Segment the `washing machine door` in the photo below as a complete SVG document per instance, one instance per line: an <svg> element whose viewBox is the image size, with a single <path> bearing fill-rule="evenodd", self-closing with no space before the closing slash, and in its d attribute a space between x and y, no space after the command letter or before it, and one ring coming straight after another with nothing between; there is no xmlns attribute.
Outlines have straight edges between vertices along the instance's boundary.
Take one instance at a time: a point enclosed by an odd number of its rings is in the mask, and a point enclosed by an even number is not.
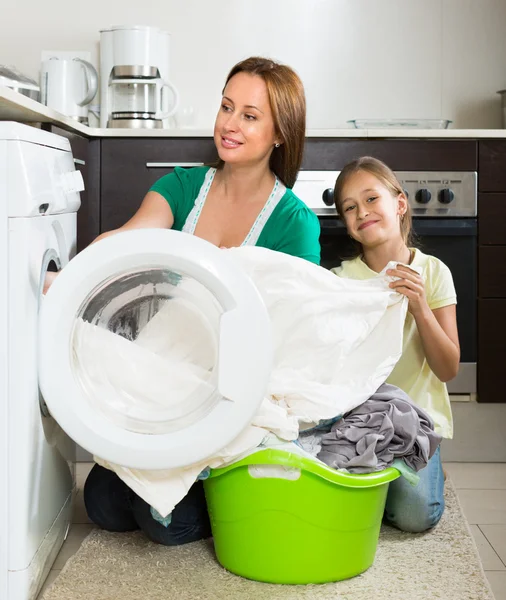
<svg viewBox="0 0 506 600"><path fill-rule="evenodd" d="M161 469L185 466L207 459L231 442L251 421L266 391L272 360L272 349L269 317L259 293L251 280L223 251L199 238L175 231L150 229L120 233L95 243L76 256L62 271L44 298L39 319L39 384L45 401L51 413L68 435L88 451L107 461L132 468Z"/></svg>

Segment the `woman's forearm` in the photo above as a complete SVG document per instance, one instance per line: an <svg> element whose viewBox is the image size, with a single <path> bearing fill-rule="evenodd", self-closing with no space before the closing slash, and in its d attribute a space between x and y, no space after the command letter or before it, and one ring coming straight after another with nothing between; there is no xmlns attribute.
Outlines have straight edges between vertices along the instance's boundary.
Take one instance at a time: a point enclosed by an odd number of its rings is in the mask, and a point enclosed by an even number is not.
<svg viewBox="0 0 506 600"><path fill-rule="evenodd" d="M90 244L91 245L94 243L119 232L121 228L113 230L112 230L105 232L104 232L96 237Z"/></svg>
<svg viewBox="0 0 506 600"><path fill-rule="evenodd" d="M174 222L174 218L169 204L164 197L157 193L151 191L147 193L135 215L128 220L125 224L118 228L100 234L92 243L94 243L112 235L125 231L147 228L172 228Z"/></svg>
<svg viewBox="0 0 506 600"><path fill-rule="evenodd" d="M432 311L428 308L424 313L414 316L420 336L427 361L431 369L438 378L443 382L449 381L457 375L459 366L460 356L460 351L458 347L448 336L439 323Z"/></svg>

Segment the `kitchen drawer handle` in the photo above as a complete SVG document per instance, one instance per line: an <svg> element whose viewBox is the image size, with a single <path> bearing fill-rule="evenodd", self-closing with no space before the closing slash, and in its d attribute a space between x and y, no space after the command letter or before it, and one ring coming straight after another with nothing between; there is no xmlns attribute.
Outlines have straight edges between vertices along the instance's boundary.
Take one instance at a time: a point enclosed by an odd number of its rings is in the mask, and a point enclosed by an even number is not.
<svg viewBox="0 0 506 600"><path fill-rule="evenodd" d="M201 162L147 162L146 165L147 168L165 168L186 167L194 167L201 166L205 163Z"/></svg>
<svg viewBox="0 0 506 600"><path fill-rule="evenodd" d="M84 160L75 158L73 159L74 163L74 164L84 166L86 165L86 162Z"/></svg>

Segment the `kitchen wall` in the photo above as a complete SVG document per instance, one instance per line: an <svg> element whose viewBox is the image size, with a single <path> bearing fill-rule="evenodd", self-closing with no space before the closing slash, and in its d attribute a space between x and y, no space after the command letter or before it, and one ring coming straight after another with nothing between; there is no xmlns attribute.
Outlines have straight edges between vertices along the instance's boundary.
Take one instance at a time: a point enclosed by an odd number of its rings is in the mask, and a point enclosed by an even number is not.
<svg viewBox="0 0 506 600"><path fill-rule="evenodd" d="M171 79L181 92L182 107L194 107L193 127L208 128L212 126L225 75L235 62L252 54L266 55L288 63L298 71L305 83L308 101L308 128L346 128L346 120L356 118L449 118L457 128L501 128L500 98L495 92L506 87L506 0L301 0L144 0L137 2L114 0L89 0L78 4L65 0L5 2L0 19L0 64L13 64L27 74L38 78L41 50L90 50L94 64L98 65L100 29L119 24L157 25L171 33Z"/></svg>

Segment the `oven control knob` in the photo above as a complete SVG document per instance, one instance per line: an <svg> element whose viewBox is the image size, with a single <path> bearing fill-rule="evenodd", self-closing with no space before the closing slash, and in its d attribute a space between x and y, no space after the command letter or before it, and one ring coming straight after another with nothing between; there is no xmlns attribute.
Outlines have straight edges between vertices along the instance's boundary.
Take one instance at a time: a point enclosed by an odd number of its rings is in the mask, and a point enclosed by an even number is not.
<svg viewBox="0 0 506 600"><path fill-rule="evenodd" d="M325 205L329 207L334 205L334 190L331 188L327 188L322 194L322 198Z"/></svg>
<svg viewBox="0 0 506 600"><path fill-rule="evenodd" d="M430 202L431 198L431 194L429 190L424 188L417 191L415 197L416 202L422 204L426 204Z"/></svg>
<svg viewBox="0 0 506 600"><path fill-rule="evenodd" d="M454 199L454 193L451 189L447 188L445 189L440 190L439 195L439 202L443 204L450 204Z"/></svg>

